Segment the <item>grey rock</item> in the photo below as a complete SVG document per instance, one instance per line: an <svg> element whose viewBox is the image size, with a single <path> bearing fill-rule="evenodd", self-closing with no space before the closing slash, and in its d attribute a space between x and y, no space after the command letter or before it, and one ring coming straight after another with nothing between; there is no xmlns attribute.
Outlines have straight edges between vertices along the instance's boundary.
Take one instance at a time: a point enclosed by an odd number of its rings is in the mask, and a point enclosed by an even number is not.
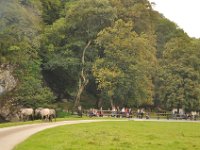
<svg viewBox="0 0 200 150"><path fill-rule="evenodd" d="M11 69L8 67L4 68L0 68L0 95L6 92L8 92L15 88L17 84L17 82L12 74L12 69Z"/></svg>

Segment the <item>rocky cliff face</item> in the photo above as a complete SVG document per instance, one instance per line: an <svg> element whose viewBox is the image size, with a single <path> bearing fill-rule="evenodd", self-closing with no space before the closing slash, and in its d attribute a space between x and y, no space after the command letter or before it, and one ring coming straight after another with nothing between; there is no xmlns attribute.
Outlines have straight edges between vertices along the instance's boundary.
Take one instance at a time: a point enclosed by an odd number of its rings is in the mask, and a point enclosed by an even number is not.
<svg viewBox="0 0 200 150"><path fill-rule="evenodd" d="M2 95L2 94L10 91L14 88L15 88L17 83L13 75L12 74L12 70L11 68L7 66L5 67L6 66L1 66L0 69L0 95Z"/></svg>
<svg viewBox="0 0 200 150"><path fill-rule="evenodd" d="M10 100L3 96L5 95L16 87L17 83L17 82L13 75L12 74L12 68L8 66L5 66L1 65L0 68L0 122L6 121L10 121L14 119L12 118L16 118L16 114L15 109L17 109L13 107L11 102L10 101Z"/></svg>

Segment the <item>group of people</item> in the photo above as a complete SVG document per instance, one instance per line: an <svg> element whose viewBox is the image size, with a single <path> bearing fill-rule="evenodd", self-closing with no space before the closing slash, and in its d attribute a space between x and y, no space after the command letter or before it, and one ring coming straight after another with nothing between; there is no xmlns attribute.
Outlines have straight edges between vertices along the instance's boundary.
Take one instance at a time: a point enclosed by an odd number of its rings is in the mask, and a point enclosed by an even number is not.
<svg viewBox="0 0 200 150"><path fill-rule="evenodd" d="M95 117L93 116L98 117L109 116L119 118L131 118L135 115L136 117L141 119L144 118L149 119L150 117L149 113L145 113L145 110L143 109L139 109L134 113L132 109L127 107L122 107L121 109L118 107L113 106L112 109L104 110L103 111L101 107L99 110L94 108L89 109L87 113L89 117Z"/></svg>
<svg viewBox="0 0 200 150"><path fill-rule="evenodd" d="M137 112L137 118L142 119L145 117L146 119L150 119L150 116L148 112L144 112L146 111L142 108L143 109L138 109Z"/></svg>
<svg viewBox="0 0 200 150"><path fill-rule="evenodd" d="M95 117L93 116L98 117L103 117L103 112L102 108L99 110L94 108L90 108L90 110L88 112L88 116L91 117Z"/></svg>
<svg viewBox="0 0 200 150"><path fill-rule="evenodd" d="M95 116L98 117L108 116L120 118L121 117L131 118L133 114L132 111L132 109L131 108L127 108L123 107L121 110L119 107L114 107L114 105L110 111L110 109L108 110L102 110L102 108L98 109L100 110L93 108L91 108L88 112L88 116L91 117Z"/></svg>
<svg viewBox="0 0 200 150"><path fill-rule="evenodd" d="M112 111L111 116L114 117L118 117L116 118L122 117L131 118L133 114L132 109L127 107L122 107L121 111L119 107L117 107L113 106L112 109Z"/></svg>
<svg viewBox="0 0 200 150"><path fill-rule="evenodd" d="M135 111L133 111L133 109L126 107L122 107L121 109L118 107L113 106L112 109L104 110L103 111L102 107L99 109L91 108L88 110L87 111L87 115L90 117L101 117L105 116L109 117L124 118L133 118L133 116L134 116L139 119L150 119L150 114L149 112L145 112L145 109L143 108L138 109ZM156 112L158 120L160 117L158 116L166 115L168 120L170 117L170 116L174 119L179 119L177 118L183 119L198 120L196 119L200 116L199 113L195 112L192 112L188 114L184 113L181 116L181 113L177 114L177 113L172 111L172 113L157 113Z"/></svg>
<svg viewBox="0 0 200 150"><path fill-rule="evenodd" d="M193 111L189 113L178 113L176 112L172 113L172 118L176 119L180 118L178 119L184 119L188 120L186 119L193 120L197 120L199 116L200 116L198 112L195 112Z"/></svg>

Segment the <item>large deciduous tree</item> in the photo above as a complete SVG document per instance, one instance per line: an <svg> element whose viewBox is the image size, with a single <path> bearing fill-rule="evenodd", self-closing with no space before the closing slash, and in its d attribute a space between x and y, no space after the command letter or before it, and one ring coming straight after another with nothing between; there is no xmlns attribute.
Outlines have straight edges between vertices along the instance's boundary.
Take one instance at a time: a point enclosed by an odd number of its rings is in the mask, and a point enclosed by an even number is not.
<svg viewBox="0 0 200 150"><path fill-rule="evenodd" d="M99 89L106 93L110 99L111 105L118 104L120 100L122 105L133 106L140 106L143 104L152 104L153 86L151 77L153 69L156 66L155 49L151 40L148 39L148 36L143 34L139 35L135 32L133 30L134 27L132 22L130 21L126 23L122 20L119 20L111 27L106 28L99 33L96 42L99 46L103 49L104 57L97 59L95 64L93 68L94 75L97 81Z"/></svg>
<svg viewBox="0 0 200 150"><path fill-rule="evenodd" d="M101 0L103 1L95 0L79 0L66 3L64 18L61 18L55 22L54 22L52 26L48 27L44 35L44 39L46 39L47 44L44 44L43 53L45 63L44 66L49 70L59 69L66 70L67 74L64 78L68 78L68 74L73 80L73 89L70 95L75 96L74 107L78 106L80 101L80 97L84 89L88 82L88 78L91 68L91 62L94 62L96 56L98 52L94 45L94 41L96 38L97 33L105 27L110 26L116 17L115 10L116 9L112 8L108 0ZM75 89L78 90L75 95Z"/></svg>
<svg viewBox="0 0 200 150"><path fill-rule="evenodd" d="M71 4L67 10L66 14L66 18L68 21L68 27L70 31L69 33L72 37L71 42L75 42L73 46L78 46L81 51L81 64L79 76L79 82L77 94L75 100L74 108L78 106L80 101L80 97L85 87L88 83L88 74L87 72L88 68L86 67L85 58L87 56L86 51L90 48L90 53L94 53L91 50L95 50L92 47L92 43L93 43L96 36L99 31L107 26L109 26L114 20L116 16L115 13L115 9L112 8L108 0L104 0L100 1L96 0L81 0ZM77 42L82 43L81 47L76 45Z"/></svg>
<svg viewBox="0 0 200 150"><path fill-rule="evenodd" d="M200 67L200 63L199 65L200 60L199 41L182 38L177 38L170 40L166 45L164 53L164 59L162 65L162 71L160 77L160 90L159 88L160 95L160 99L167 109L168 108L179 108L177 109L183 108L189 111L194 110L198 111L199 110L200 102L200 72L199 73Z"/></svg>

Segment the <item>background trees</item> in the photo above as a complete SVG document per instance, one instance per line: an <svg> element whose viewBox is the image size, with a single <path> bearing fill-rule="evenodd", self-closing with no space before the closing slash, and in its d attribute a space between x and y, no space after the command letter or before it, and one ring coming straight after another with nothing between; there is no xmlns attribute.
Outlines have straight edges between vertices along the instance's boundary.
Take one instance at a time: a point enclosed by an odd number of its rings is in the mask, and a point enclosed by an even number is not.
<svg viewBox="0 0 200 150"><path fill-rule="evenodd" d="M39 105L44 105L49 103L50 104L53 99L53 95L48 87L45 87L44 83L42 82L42 78L40 64L41 66L41 60L38 55L39 45L39 35L41 30L41 26L40 19L34 11L34 8L31 8L31 5L22 5L21 1L18 2L13 0L8 1L1 1L0 8L1 6L1 15L0 50L1 59L0 60L2 65L9 68L13 68L14 72L13 72L15 77L17 81L17 86L10 94L9 92L5 99L7 101L11 100L13 103L13 105L23 105L27 107L35 107Z"/></svg>
<svg viewBox="0 0 200 150"><path fill-rule="evenodd" d="M156 66L155 49L151 43L145 35L141 35L139 36L136 32L132 31L134 27L132 22L126 22L119 20L115 22L114 26L106 28L98 34L97 43L100 47L104 48L104 57L97 59L93 69L95 77L97 78L98 84L99 89L103 90L108 96L111 101L111 105L115 104L112 100L118 100L118 104L129 106L138 106L146 103L151 104L152 102L152 91L153 87L151 78L151 74L152 68Z"/></svg>
<svg viewBox="0 0 200 150"><path fill-rule="evenodd" d="M162 67L163 72L161 74L160 82L161 80L160 89L160 100L162 100L162 103L168 108L174 108L172 107L180 108L184 108L187 110L199 110L199 75L199 49L197 45L198 45L199 41L182 38L175 38L168 42L166 45Z"/></svg>
<svg viewBox="0 0 200 150"><path fill-rule="evenodd" d="M66 3L66 10L64 16L66 18L61 18L54 22L52 26L48 28L46 33L44 33L44 38L48 42L44 44L43 52L42 54L44 58L44 68L47 70L56 71L59 67L59 71L61 71L62 76L64 81L66 81L65 85L63 85L63 93L67 91L67 95L68 95L74 98L75 96L75 105L79 105L80 97L81 94L87 84L88 77L91 71L91 64L95 60L95 56L97 56L97 50L94 45L94 41L98 32L105 27L110 25L114 21L115 17L115 12L113 8L109 4L108 0L101 1L97 1L91 0L83 1L79 1ZM77 94L76 92L77 88L78 90Z"/></svg>
<svg viewBox="0 0 200 150"><path fill-rule="evenodd" d="M1 95L1 101L6 101L9 97L15 105L36 107L43 105L53 105L67 101L75 106L80 104L86 107L109 107L113 105L136 107L153 106L168 109L175 107L182 107L188 110L199 110L200 97L199 77L200 41L197 39L191 39L174 23L168 20L163 16L152 9L150 3L146 0L72 0L57 0L53 1L47 0L1 0L0 5L0 65L12 67L14 71L13 73L17 81L17 86L12 92L8 93L7 97Z"/></svg>

